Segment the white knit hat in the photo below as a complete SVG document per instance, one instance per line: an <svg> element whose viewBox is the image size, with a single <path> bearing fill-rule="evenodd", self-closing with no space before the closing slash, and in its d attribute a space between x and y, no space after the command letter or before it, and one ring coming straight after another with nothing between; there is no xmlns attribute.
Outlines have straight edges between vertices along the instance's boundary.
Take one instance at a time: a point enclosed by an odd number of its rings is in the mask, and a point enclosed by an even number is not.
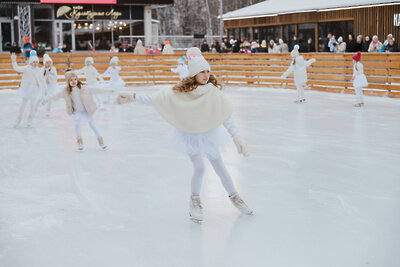
<svg viewBox="0 0 400 267"><path fill-rule="evenodd" d="M87 57L85 60L85 64L89 62L89 63L94 64L94 60L93 57Z"/></svg>
<svg viewBox="0 0 400 267"><path fill-rule="evenodd" d="M33 62L39 62L39 57L38 59L37 54L35 50L31 50L30 52L29 63L30 64Z"/></svg>
<svg viewBox="0 0 400 267"><path fill-rule="evenodd" d="M68 83L70 79L74 76L77 76L76 72L74 72L71 68L67 68L64 73L65 77L65 81Z"/></svg>
<svg viewBox="0 0 400 267"><path fill-rule="evenodd" d="M188 49L186 54L188 59L188 62L189 76L192 77L205 70L211 71L210 65L208 63L202 55L200 50L196 47L193 47Z"/></svg>
<svg viewBox="0 0 400 267"><path fill-rule="evenodd" d="M292 58L297 58L295 57L299 56L299 51L298 51L300 47L298 46L300 45L295 45L292 51L291 50L291 54Z"/></svg>
<svg viewBox="0 0 400 267"><path fill-rule="evenodd" d="M53 62L49 55L48 54L44 54L43 59L43 63L50 62L52 65Z"/></svg>
<svg viewBox="0 0 400 267"><path fill-rule="evenodd" d="M118 58L117 56L113 56L110 61L110 64L114 64L112 63L118 64L119 59Z"/></svg>
<svg viewBox="0 0 400 267"><path fill-rule="evenodd" d="M337 41L340 43L343 42L343 38L344 37L340 36Z"/></svg>

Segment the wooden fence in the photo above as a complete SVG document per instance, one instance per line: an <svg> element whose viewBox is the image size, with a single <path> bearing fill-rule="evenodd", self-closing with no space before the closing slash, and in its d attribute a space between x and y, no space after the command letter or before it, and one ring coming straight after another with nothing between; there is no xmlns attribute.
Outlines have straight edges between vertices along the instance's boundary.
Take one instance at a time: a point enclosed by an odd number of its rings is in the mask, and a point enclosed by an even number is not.
<svg viewBox="0 0 400 267"><path fill-rule="evenodd" d="M167 55L153 55L139 56L128 53L120 53L116 54L104 53L67 53L63 54L50 54L58 71L60 83L64 81L63 70L69 67L76 69L83 68L86 56L92 56L95 62L95 66L101 74L109 65L110 58L115 55L119 57L122 68L120 74L129 87L135 84L172 84L179 81L178 74L169 71L177 66L177 60L183 54ZM291 59L289 54L211 54L204 54L211 66L212 72L221 81L225 84L233 84L245 86L255 86L285 88L295 88L292 75L284 80L279 78L290 65ZM318 60L308 69L308 89L333 92L354 93L350 80L352 76L352 54L312 53L303 53L302 56L306 59L314 58ZM362 55L362 61L369 85L364 94L394 97L400 97L400 53L367 53ZM0 58L0 89L17 89L20 83L21 74L16 72L12 68L10 55L2 54ZM20 57L16 60L23 65L24 58Z"/></svg>

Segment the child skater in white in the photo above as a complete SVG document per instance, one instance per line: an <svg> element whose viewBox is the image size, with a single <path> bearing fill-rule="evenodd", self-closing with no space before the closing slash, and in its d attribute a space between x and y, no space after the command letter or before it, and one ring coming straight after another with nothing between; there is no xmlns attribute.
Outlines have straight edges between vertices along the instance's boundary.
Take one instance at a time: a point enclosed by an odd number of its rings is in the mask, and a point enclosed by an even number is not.
<svg viewBox="0 0 400 267"><path fill-rule="evenodd" d="M51 96L57 93L58 89L58 83L57 81L58 77L56 69L53 65L53 62L49 55L45 54L43 57L44 68L43 69L43 75L47 86L47 90L44 94L48 97ZM47 115L49 115L51 108L51 106L52 102L50 100L47 105L46 112Z"/></svg>
<svg viewBox="0 0 400 267"><path fill-rule="evenodd" d="M297 100L294 102L299 103L305 102L304 91L304 86L306 85L307 81L307 73L306 68L310 66L312 63L316 61L315 59L311 59L307 61L301 56L299 54L299 46L295 45L293 50L291 51L292 61L290 66L286 72L281 76L282 79L286 79L288 75L294 72L294 79L298 94Z"/></svg>
<svg viewBox="0 0 400 267"><path fill-rule="evenodd" d="M27 123L27 126L30 127L35 113L35 105L38 100L42 98L46 89L46 84L43 76L43 72L41 68L39 68L39 60L36 54L36 51L32 50L30 54L28 65L20 67L16 61L16 57L14 53L11 55L12 63L13 67L15 71L23 73L20 87L18 91L20 96L22 97L22 101L16 123L14 127L18 127L20 125L24 111L28 101L30 101L30 110Z"/></svg>
<svg viewBox="0 0 400 267"><path fill-rule="evenodd" d="M84 74L84 75L86 79L86 85L91 88L100 88L100 85L98 79L103 82L105 81L102 78L99 74L97 70L93 65L95 60L91 57L87 57L85 60L85 66L76 72L78 74L76 75ZM101 99L98 95L94 95L98 103L100 110L104 110L104 105Z"/></svg>
<svg viewBox="0 0 400 267"><path fill-rule="evenodd" d="M187 154L194 166L194 172L191 182L191 195L189 205L190 216L193 221L200 223L203 219L202 204L200 200L200 190L205 169L203 155L205 154L218 175L234 206L241 212L250 216L254 212L246 205L237 192L230 175L224 164L219 151L224 144L228 137L222 127L223 124L232 137L239 153L248 157L247 146L240 137L232 117L232 107L221 91L221 86L213 75L210 75L210 67L198 48L194 47L187 51L189 62L189 76L169 90L163 90L152 95L120 94L116 103L121 103L133 101L154 106L161 116L175 128L175 141L177 148Z"/></svg>
<svg viewBox="0 0 400 267"><path fill-rule="evenodd" d="M186 58L187 57L183 56L176 61L178 61L178 65L177 68L171 68L171 71L179 74L180 80L182 80L188 76L189 75L189 71L187 65L185 64Z"/></svg>
<svg viewBox="0 0 400 267"><path fill-rule="evenodd" d="M363 64L359 61L361 61L361 52L358 51L352 58L353 60L353 75L351 81L353 81L353 87L355 88L356 96L356 103L353 105L356 107L361 107L364 105L363 98L363 87L367 87L368 83L365 75L363 72Z"/></svg>
<svg viewBox="0 0 400 267"><path fill-rule="evenodd" d="M66 111L67 113L75 123L75 130L77 138L78 149L83 151L83 140L81 136L80 125L81 121L86 121L96 135L100 146L104 150L107 148L100 133L93 120L93 117L97 109L97 107L92 94L103 93L111 91L109 90L103 90L90 88L85 85L80 81L79 81L76 73L70 69L67 69L65 73L65 78L67 85L64 90L44 100L43 105L50 101L60 98L64 98L66 105Z"/></svg>
<svg viewBox="0 0 400 267"><path fill-rule="evenodd" d="M122 88L125 86L125 82L123 80L119 75L119 70L120 72L121 68L119 65L118 67L118 62L119 60L117 56L113 56L110 61L110 65L107 69L101 76L103 77L108 74L110 75L109 87L112 89L114 93L118 94L120 88ZM109 104L111 101L111 93L108 94L107 103Z"/></svg>

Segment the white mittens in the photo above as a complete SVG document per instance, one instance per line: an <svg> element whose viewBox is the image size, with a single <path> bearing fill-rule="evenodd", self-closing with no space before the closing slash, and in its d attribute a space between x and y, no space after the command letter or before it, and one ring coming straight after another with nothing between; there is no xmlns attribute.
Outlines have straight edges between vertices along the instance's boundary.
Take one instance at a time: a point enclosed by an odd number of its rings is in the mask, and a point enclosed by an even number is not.
<svg viewBox="0 0 400 267"><path fill-rule="evenodd" d="M247 149L247 144L242 140L240 136L235 136L233 139L234 142L237 148L239 154L241 154L246 157L249 156L248 147Z"/></svg>
<svg viewBox="0 0 400 267"><path fill-rule="evenodd" d="M316 62L316 59L312 58L313 59L310 59L311 64L312 63Z"/></svg>
<svg viewBox="0 0 400 267"><path fill-rule="evenodd" d="M120 93L117 98L116 101L117 104L122 104L129 103L134 101L134 94L132 93Z"/></svg>

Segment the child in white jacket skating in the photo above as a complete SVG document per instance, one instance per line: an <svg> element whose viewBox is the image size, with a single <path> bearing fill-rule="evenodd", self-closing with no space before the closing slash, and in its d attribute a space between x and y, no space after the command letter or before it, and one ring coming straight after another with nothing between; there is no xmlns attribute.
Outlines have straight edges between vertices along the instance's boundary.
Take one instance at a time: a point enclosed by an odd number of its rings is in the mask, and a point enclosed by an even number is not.
<svg viewBox="0 0 400 267"><path fill-rule="evenodd" d="M292 61L290 66L286 72L281 76L282 79L286 79L288 75L294 72L294 79L298 94L297 100L294 102L299 103L300 103L305 101L304 92L304 86L306 85L307 81L307 72L306 68L310 66L312 63L316 61L315 59L311 59L307 61L301 56L300 56L298 51L300 46L296 45L295 45L293 50L291 51Z"/></svg>
<svg viewBox="0 0 400 267"><path fill-rule="evenodd" d="M58 77L56 68L53 66L53 62L49 55L45 54L43 57L44 68L43 69L43 74L47 87L47 91L45 92L45 96L49 97L57 93L59 89L58 86ZM50 113L51 107L52 102L50 100L47 105L47 107L46 111L47 115Z"/></svg>
<svg viewBox="0 0 400 267"><path fill-rule="evenodd" d="M232 116L232 107L221 91L221 86L213 75L210 75L210 67L198 48L194 47L187 51L189 63L189 76L169 90L163 90L152 95L120 94L116 102L121 103L135 101L145 104L153 105L161 116L174 127L175 133L173 142L178 150L187 154L193 164L194 170L191 182L191 195L189 205L190 216L193 221L200 223L203 219L202 204L200 200L200 192L202 180L205 170L203 156L205 154L218 175L234 206L241 212L250 216L254 212L245 204L238 194L231 177L225 166L220 154L220 149L224 144L228 137L223 129L222 124L232 137L239 153L248 156L247 146L240 137Z"/></svg>
<svg viewBox="0 0 400 267"><path fill-rule="evenodd" d="M179 74L180 80L182 80L188 76L189 74L188 68L186 64L185 65L186 58L187 57L183 56L176 61L178 61L178 65L177 68L171 68L171 71Z"/></svg>
<svg viewBox="0 0 400 267"><path fill-rule="evenodd" d="M111 103L111 97L112 93L114 93L118 94L120 88L122 88L125 86L125 82L123 80L119 75L119 70L120 72L121 68L118 64L119 60L117 56L113 56L110 61L110 65L112 65L107 68L107 70L100 76L103 77L108 74L110 75L109 87L113 90L109 93L107 97L107 103Z"/></svg>
<svg viewBox="0 0 400 267"><path fill-rule="evenodd" d="M39 68L39 60L36 54L36 51L32 50L29 58L28 65L24 66L18 66L16 60L16 56L13 52L12 56L11 54L12 64L15 71L23 73L20 87L18 91L19 95L22 97L22 101L18 115L17 120L14 127L18 127L20 125L24 111L29 100L30 102L30 109L27 124L28 128L31 124L35 113L35 105L39 99L43 98L44 92L46 89L46 84L44 79L43 72L41 68Z"/></svg>
<svg viewBox="0 0 400 267"><path fill-rule="evenodd" d="M95 88L100 88L100 84L99 81L104 82L103 78L99 74L97 70L93 65L95 60L91 57L87 57L85 60L85 67L84 67L77 71L77 75L83 74L85 76L86 80L86 84L88 87ZM101 99L98 95L95 95L95 97L99 106L100 110L104 110L104 105Z"/></svg>
<svg viewBox="0 0 400 267"><path fill-rule="evenodd" d="M111 90L96 89L85 85L80 81L79 81L76 73L70 69L67 69L65 73L65 78L67 85L64 90L50 97L44 99L42 103L43 105L50 101L52 101L60 98L64 98L66 105L66 111L75 124L75 130L77 138L78 149L83 151L83 141L80 128L81 121L86 121L89 125L97 137L99 145L102 149L106 149L107 147L104 142L100 132L95 124L93 117L97 109L97 107L92 94L105 93Z"/></svg>
<svg viewBox="0 0 400 267"><path fill-rule="evenodd" d="M363 64L360 62L361 58L361 52L358 51L352 58L353 60L353 77L352 75L353 87L355 88L356 98L356 103L353 105L356 107L360 107L364 105L363 98L363 87L367 87L368 86L368 82L364 73L363 72Z"/></svg>

